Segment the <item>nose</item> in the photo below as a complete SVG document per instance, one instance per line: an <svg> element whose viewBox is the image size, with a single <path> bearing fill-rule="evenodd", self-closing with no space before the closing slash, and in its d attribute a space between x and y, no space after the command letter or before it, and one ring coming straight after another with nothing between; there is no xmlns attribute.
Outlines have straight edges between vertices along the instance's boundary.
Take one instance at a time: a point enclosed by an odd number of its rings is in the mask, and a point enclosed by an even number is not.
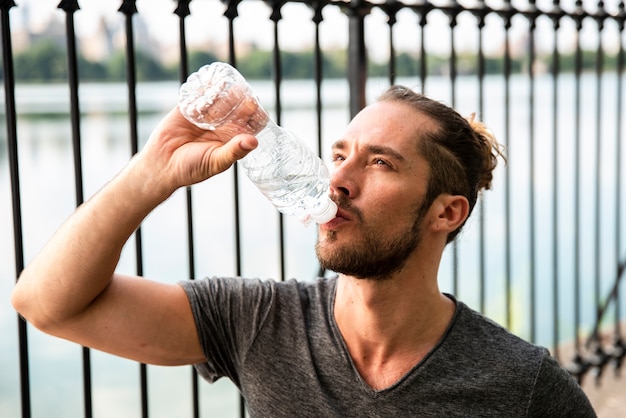
<svg viewBox="0 0 626 418"><path fill-rule="evenodd" d="M348 160L345 160L340 163L336 163L331 169L330 184L331 194L343 195L344 197L353 198L357 195L358 191L357 180L357 174Z"/></svg>

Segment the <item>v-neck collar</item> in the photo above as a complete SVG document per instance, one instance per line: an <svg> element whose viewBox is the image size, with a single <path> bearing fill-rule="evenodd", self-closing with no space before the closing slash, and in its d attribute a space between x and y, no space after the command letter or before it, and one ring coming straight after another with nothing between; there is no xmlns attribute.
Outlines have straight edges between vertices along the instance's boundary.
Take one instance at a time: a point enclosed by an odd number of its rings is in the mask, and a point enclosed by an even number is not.
<svg viewBox="0 0 626 418"><path fill-rule="evenodd" d="M337 288L337 277L332 282L332 288L329 294L328 312L330 324L334 337L340 344L344 357L349 364L352 371L356 379L360 384L365 392L367 392L373 398L381 396L387 393L393 392L395 388L402 385L407 379L419 370L424 363L433 355L444 342L450 331L456 322L459 314L459 304L455 297L446 293L443 294L455 303L455 310L452 318L442 336L429 352L424 356L406 373L395 382L385 388L378 390L371 387L363 378L357 368L350 354L345 341L334 316L334 310Z"/></svg>

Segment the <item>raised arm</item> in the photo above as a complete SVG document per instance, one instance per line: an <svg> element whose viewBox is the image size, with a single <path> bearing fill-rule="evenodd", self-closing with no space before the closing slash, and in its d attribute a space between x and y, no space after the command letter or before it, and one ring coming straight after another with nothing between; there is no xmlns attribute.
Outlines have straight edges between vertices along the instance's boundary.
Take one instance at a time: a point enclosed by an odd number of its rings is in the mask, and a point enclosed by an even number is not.
<svg viewBox="0 0 626 418"><path fill-rule="evenodd" d="M203 360L188 300L182 288L175 284L164 284L137 277L128 277L114 274L124 244L148 214L180 187L197 183L223 171L256 147L256 139L249 135L239 135L225 142L212 132L199 129L185 120L176 107L165 117L154 131L144 149L130 160L128 165L96 194L77 209L21 274L12 295L12 302L16 310L27 320L44 332L113 354L152 364L188 364Z"/></svg>

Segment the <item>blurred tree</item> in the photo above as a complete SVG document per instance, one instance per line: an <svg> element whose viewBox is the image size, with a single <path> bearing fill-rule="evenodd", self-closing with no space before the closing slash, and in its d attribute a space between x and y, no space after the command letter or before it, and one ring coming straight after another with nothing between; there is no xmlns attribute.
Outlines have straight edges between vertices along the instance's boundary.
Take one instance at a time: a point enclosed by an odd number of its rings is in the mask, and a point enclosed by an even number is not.
<svg viewBox="0 0 626 418"><path fill-rule="evenodd" d="M42 39L23 52L15 55L14 60L15 74L18 82L61 82L67 80L67 61L65 48L48 39ZM124 81L126 77L126 52L120 49L103 62L92 62L78 56L79 75L82 80L95 81ZM178 63L164 65L147 52L137 49L135 55L136 75L138 81L174 80L178 78ZM273 57L271 51L254 48L245 54L238 56L237 67L247 79L271 79L273 75ZM312 79L314 75L314 59L313 50L283 51L281 55L282 78L287 79ZM322 74L324 78L346 78L347 64L347 50L334 49L322 51ZM419 75L419 62L421 58L413 53L401 52L396 55L396 77L414 77ZM447 76L450 72L449 56L427 55L426 60L428 75ZM192 50L189 54L189 71L193 72L202 66L220 59L210 51ZM476 74L478 63L474 53L464 53L457 56L457 74ZM485 58L485 74L502 74L504 70L503 56L491 56ZM368 64L368 72L370 77L388 77L388 62L369 62ZM595 51L585 51L582 57L583 71L593 71L595 64ZM576 59L572 53L561 55L561 72L573 71ZM512 60L511 65L512 73L526 72L528 65L526 55ZM617 60L616 55L606 54L604 58L604 68L608 71L615 68ZM544 63L544 68L549 69L552 64L552 57L548 54L538 56L536 61Z"/></svg>
<svg viewBox="0 0 626 418"><path fill-rule="evenodd" d="M25 53L17 54L14 58L15 75L17 80L25 80L38 82L49 81L59 81L67 79L67 67L65 50L47 38L33 44Z"/></svg>

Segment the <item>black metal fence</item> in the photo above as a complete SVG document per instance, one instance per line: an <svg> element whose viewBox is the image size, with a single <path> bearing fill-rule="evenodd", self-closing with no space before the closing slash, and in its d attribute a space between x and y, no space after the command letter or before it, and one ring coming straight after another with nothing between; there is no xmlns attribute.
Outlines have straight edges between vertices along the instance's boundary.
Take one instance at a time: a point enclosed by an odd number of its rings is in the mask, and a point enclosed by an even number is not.
<svg viewBox="0 0 626 418"><path fill-rule="evenodd" d="M624 24L626 17L624 2L543 2L469 2L267 1L261 2L181 0L158 12L176 15L178 26L162 27L162 31L178 32L179 83L195 68L189 68L186 21L218 16L223 19L227 54L223 59L236 65L243 54L238 19L271 25L272 108L278 123L289 123L290 81L284 79L283 43L300 32L297 26L288 33L280 32L294 11L308 16L305 46L312 49L313 78L305 81L313 93L304 111L312 121L313 141L320 151L341 126L327 125L327 108L340 106L348 117L359 111L375 93L390 83L409 84L468 113L475 110L507 148L509 164L498 169L495 189L485 195L459 241L446 250L440 286L526 339L549 347L555 355L580 381L591 373L600 379L604 369L620 370L626 350L620 323L625 319L626 292L620 285L626 263L626 240L624 180ZM12 36L13 0L1 0L5 137L10 185L12 231L2 232L13 237L14 276L1 279L14 281L25 264L25 221L22 214L20 155L20 113L16 101L16 80ZM84 202L84 177L81 97L75 17L80 18L78 1L62 0L57 11L65 20L69 106L68 113L73 151L75 204ZM145 12L132 1L123 1L118 9L125 31L127 136L133 155L143 141L138 124L142 110L137 93L135 20ZM245 249L251 226L245 222L242 185L235 167L232 171L232 270L227 274L250 275L244 265L254 250ZM20 399L2 409L15 412L16 403L23 417L35 415L32 405L39 402L33 389L33 372L28 360L39 347L29 346L29 325L17 317ZM187 188L178 215L185 218L186 273L175 280L213 273L199 270L198 243L203 232L196 202L196 190ZM294 227L276 214L276 259L276 279L283 279L302 250L292 245ZM80 403L85 417L103 415L102 405L95 402L91 350L81 347L82 401L76 394L58 401ZM163 414L149 387L151 366L139 365L139 413L145 417ZM206 414L203 387L192 370L188 398L180 400L182 410L195 417ZM326 52L345 49L346 75L341 80L330 80L323 72ZM141 228L132 239L135 273L143 275L147 242ZM324 87L332 83L345 87L345 101L329 104ZM232 396L225 407L231 414L246 415L242 400ZM250 3L262 4L265 15L245 11ZM369 75L374 65L387 71L381 78ZM8 254L2 254L3 265L9 264ZM154 9L154 3L139 4Z"/></svg>

